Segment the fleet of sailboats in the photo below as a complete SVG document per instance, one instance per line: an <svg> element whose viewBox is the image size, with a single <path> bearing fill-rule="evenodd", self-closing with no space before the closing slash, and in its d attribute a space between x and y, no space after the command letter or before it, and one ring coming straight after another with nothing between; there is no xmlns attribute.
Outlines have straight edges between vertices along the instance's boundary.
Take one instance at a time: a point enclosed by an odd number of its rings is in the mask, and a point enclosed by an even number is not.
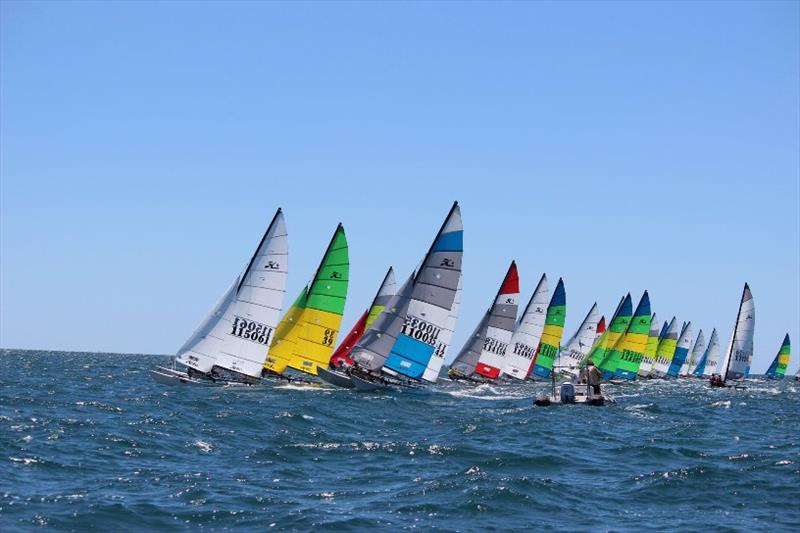
<svg viewBox="0 0 800 533"><path fill-rule="evenodd" d="M420 263L398 289L393 268L388 269L371 302L337 346L349 283L349 249L343 226L338 224L313 276L281 317L288 273L288 239L283 211L277 210L248 262L175 356L171 366L158 366L150 372L156 381L167 384L183 383L203 386L240 384L251 385L295 381L363 390L417 388L438 382L456 327L462 290L463 226L457 201L451 208ZM592 364L604 381L676 378L710 378L711 386L722 387L740 383L751 374L755 325L754 300L749 285L745 283L732 335L725 351L721 353L717 328L713 329L707 344L702 329L694 337L692 322L686 320L680 328L676 317L662 323L652 310L649 294L645 291L634 310L630 293L621 298L607 325L595 302L574 333L562 344L566 312L566 289L560 277L551 294L547 276L543 274L519 317L520 278L516 263L512 260L489 307L450 365L446 378L469 384L491 383L512 384L528 380L552 382L553 393L536 401L543 406L555 401L602 403L603 398L590 390ZM790 341L788 333L765 374L769 378L784 378L790 358ZM557 392L555 378L568 380Z"/></svg>

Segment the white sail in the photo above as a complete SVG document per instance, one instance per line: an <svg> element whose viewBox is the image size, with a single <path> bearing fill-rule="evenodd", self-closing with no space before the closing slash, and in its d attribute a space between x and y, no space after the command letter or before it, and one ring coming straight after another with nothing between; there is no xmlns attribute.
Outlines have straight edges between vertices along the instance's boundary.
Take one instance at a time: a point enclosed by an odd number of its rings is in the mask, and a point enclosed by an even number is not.
<svg viewBox="0 0 800 533"><path fill-rule="evenodd" d="M749 286L745 284L739 312L727 359L726 372L722 380L741 380L748 376L753 356L753 346L755 315L754 301Z"/></svg>
<svg viewBox="0 0 800 533"><path fill-rule="evenodd" d="M177 361L199 371L207 373L215 366L252 377L260 376L274 329L278 322L287 280L288 241L284 217L279 208L246 268L198 330L179 352Z"/></svg>
<svg viewBox="0 0 800 533"><path fill-rule="evenodd" d="M543 274L524 312L517 323L504 358L503 374L521 380L526 378L530 369L533 357L539 345L544 327L549 300L549 290L546 275Z"/></svg>
<svg viewBox="0 0 800 533"><path fill-rule="evenodd" d="M681 376L688 376L693 372L705 349L705 338L702 329L700 329L689 356L682 367L680 373Z"/></svg>
<svg viewBox="0 0 800 533"><path fill-rule="evenodd" d="M459 283L451 310L446 324L443 328L439 338L436 349L428 364L422 377L426 381L433 383L437 381L453 336L460 308L462 289L462 279L459 279Z"/></svg>
<svg viewBox="0 0 800 533"><path fill-rule="evenodd" d="M704 354L705 363L700 375L707 377L718 372L718 367L720 351L719 344L719 338L715 327L713 330Z"/></svg>
<svg viewBox="0 0 800 533"><path fill-rule="evenodd" d="M576 332L569 340L564 348L560 351L559 355L554 364L554 370L571 374L576 373L576 370L582 360L591 348L596 338L596 329L601 315L595 302Z"/></svg>

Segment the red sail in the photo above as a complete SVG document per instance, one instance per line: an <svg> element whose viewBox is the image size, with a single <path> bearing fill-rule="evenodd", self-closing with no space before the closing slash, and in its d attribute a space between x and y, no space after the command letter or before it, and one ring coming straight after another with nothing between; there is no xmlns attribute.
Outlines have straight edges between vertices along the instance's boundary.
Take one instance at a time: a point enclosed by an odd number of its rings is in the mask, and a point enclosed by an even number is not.
<svg viewBox="0 0 800 533"><path fill-rule="evenodd" d="M353 360L349 357L349 353L363 334L364 333L369 310L366 310L361 316L354 326L331 356L330 365L335 368L342 364L349 365L353 365Z"/></svg>

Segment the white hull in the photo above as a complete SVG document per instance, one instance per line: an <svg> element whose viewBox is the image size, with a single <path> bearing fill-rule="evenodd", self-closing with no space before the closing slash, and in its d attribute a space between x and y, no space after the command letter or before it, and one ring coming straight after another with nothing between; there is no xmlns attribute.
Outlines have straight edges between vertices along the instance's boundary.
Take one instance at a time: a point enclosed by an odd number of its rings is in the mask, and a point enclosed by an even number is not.
<svg viewBox="0 0 800 533"><path fill-rule="evenodd" d="M205 379L199 379L190 377L186 372L164 367L157 367L151 370L151 376L156 382L167 385L188 384L203 386L213 386L216 384L213 381Z"/></svg>

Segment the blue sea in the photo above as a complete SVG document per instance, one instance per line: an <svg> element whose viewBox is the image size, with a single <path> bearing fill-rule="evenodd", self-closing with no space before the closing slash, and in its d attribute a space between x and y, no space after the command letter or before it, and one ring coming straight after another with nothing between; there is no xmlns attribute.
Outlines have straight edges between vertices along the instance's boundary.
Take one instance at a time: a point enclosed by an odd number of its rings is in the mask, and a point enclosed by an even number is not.
<svg viewBox="0 0 800 533"><path fill-rule="evenodd" d="M606 387L618 403L604 407L573 406L533 407L532 398L548 384L477 386L442 383L427 391L370 393L307 387L168 387L151 381L149 368L169 362L166 356L44 352L3 350L0 354L0 530L5 532L47 528L62 530L198 530L305 531L316 529L343 531L425 529L453 531L553 529L567 531L760 531L798 530L800 519L800 385L789 378L782 381L751 380L744 389L711 389L698 380L620 384Z"/></svg>

